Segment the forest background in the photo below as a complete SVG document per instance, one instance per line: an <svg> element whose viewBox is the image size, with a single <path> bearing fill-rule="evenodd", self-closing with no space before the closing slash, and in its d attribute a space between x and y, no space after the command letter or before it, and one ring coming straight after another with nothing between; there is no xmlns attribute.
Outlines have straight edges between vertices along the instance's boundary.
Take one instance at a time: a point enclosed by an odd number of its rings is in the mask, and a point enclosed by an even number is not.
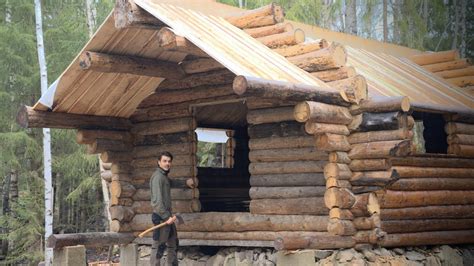
<svg viewBox="0 0 474 266"><path fill-rule="evenodd" d="M21 104L32 105L40 98L40 80L36 46L34 0L0 0L0 91L0 263L37 263L43 259L44 224L44 190L42 152L42 131L37 129L21 129L14 120ZM273 0L284 7L288 19L315 25L325 28L422 50L439 51L458 48L461 55L472 59L474 55L474 0ZM52 129L52 139L54 203L54 233L68 233L107 230L107 221L104 215L98 160L97 156L87 155L84 148L75 143L75 131ZM111 11L114 4L114 0L42 0L43 26L49 85L59 76L89 39L90 33L98 27ZM272 0L218 0L224 3L249 9L268 4ZM94 16L87 19L88 12Z"/></svg>

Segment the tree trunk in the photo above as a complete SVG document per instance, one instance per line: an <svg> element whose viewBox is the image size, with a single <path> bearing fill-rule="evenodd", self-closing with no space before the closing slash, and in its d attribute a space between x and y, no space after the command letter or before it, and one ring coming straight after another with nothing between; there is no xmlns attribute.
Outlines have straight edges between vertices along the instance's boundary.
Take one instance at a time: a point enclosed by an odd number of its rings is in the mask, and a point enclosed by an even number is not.
<svg viewBox="0 0 474 266"><path fill-rule="evenodd" d="M346 0L345 5L346 5L345 20L345 32L353 35L357 35L358 32L357 27L357 0Z"/></svg>
<svg viewBox="0 0 474 266"><path fill-rule="evenodd" d="M383 40L384 42L388 42L388 27L387 16L388 18L387 11L387 4L388 0L383 0Z"/></svg>

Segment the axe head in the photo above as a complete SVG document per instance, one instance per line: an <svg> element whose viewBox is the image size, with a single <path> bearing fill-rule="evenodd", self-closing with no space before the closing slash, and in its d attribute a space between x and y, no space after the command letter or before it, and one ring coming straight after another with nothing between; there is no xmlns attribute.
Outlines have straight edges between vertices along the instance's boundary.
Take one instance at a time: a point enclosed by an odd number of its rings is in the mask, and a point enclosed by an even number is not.
<svg viewBox="0 0 474 266"><path fill-rule="evenodd" d="M178 225L180 224L184 224L185 223L183 217L182 219L181 215L177 214L175 215L176 217L176 221L174 223Z"/></svg>

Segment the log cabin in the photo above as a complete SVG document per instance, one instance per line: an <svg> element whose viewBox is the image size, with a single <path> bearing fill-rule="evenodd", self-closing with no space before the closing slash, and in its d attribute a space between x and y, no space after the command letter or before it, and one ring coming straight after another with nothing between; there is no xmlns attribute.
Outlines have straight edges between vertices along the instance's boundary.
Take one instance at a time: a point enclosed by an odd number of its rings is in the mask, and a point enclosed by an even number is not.
<svg viewBox="0 0 474 266"><path fill-rule="evenodd" d="M107 183L110 196L111 231L142 244L151 244L150 234L144 238L135 237L142 231L152 226L149 179L157 165L156 156L165 149L176 156L171 173L172 184L173 212L179 212L186 222L177 227L181 245L273 247L279 250L314 248L318 249L355 248L377 245L388 247L421 245L474 243L474 98L399 55L391 55L324 38L308 38L305 31L286 21L281 7L273 4L245 12L210 1L207 5L196 5L195 1L118 0L113 12L48 92L33 107L23 106L18 115L18 122L25 127L77 128L77 142L86 145L89 153L100 154L102 177ZM198 128L221 130L226 133L225 151L226 159L221 168L199 166L196 157L199 141L195 133Z"/></svg>

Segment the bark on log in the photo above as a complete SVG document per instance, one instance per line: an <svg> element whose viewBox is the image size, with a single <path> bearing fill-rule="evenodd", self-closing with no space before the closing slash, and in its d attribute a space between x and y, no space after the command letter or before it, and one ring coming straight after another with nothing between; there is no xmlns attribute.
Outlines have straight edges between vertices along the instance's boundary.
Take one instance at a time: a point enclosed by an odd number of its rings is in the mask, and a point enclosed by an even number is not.
<svg viewBox="0 0 474 266"><path fill-rule="evenodd" d="M184 78L180 80L166 80L162 82L159 86L159 90L190 90L191 88L204 87L204 86L208 88L217 87L220 85L222 90L226 90L230 86L221 86L223 85L231 84L235 77L235 74L226 69L220 70L209 72L200 73L189 75ZM215 91L208 91L207 97L216 96L210 94L216 92ZM226 93L229 91L222 91L221 93ZM181 95L184 96L183 91L181 91ZM185 100L181 100L182 103ZM226 87L224 89L221 87Z"/></svg>
<svg viewBox="0 0 474 266"><path fill-rule="evenodd" d="M274 51L281 55L285 57L291 57L299 55L305 54L323 49L328 47L329 46L328 42L324 39L318 39L320 40L316 40L308 42L300 43L292 46L279 48L272 50Z"/></svg>
<svg viewBox="0 0 474 266"><path fill-rule="evenodd" d="M350 209L354 204L356 200L355 196L347 189L339 188L334 188L334 187L326 190L324 197L325 206L329 209L336 208L334 207L345 209Z"/></svg>
<svg viewBox="0 0 474 266"><path fill-rule="evenodd" d="M285 137L302 136L300 137L308 136L304 130L304 125L295 121L289 121L291 122L269 123L268 124L250 125L248 128L248 134L251 139L265 138L280 137Z"/></svg>
<svg viewBox="0 0 474 266"><path fill-rule="evenodd" d="M135 158L157 157L162 151L167 151L174 155L191 155L195 153L195 143L184 143L180 144L157 145L143 146L136 146L133 150L134 159Z"/></svg>
<svg viewBox="0 0 474 266"><path fill-rule="evenodd" d="M408 97L404 96L398 97L391 97L372 99L368 99L360 102L359 106L353 106L350 111L352 115L360 114L366 112L381 113L398 111L407 112L409 111L411 107L410 102Z"/></svg>
<svg viewBox="0 0 474 266"><path fill-rule="evenodd" d="M357 231L352 222L353 221L347 220L342 220L335 218L334 219L330 219L327 229L329 233L336 235L343 236L350 236L354 235Z"/></svg>
<svg viewBox="0 0 474 266"><path fill-rule="evenodd" d="M326 133L330 133L335 134L348 136L350 133L346 125L342 125L323 123L313 122L312 120L308 120L305 124L305 129L306 133L310 134L315 135Z"/></svg>
<svg viewBox="0 0 474 266"><path fill-rule="evenodd" d="M371 159L386 158L394 156L405 156L409 154L410 150L410 141L406 140L402 141L385 141L364 143L356 144L352 145L350 152L348 154L352 160L357 159Z"/></svg>
<svg viewBox="0 0 474 266"><path fill-rule="evenodd" d="M25 105L20 108L16 120L19 125L24 128L53 128L76 129L93 129L116 130L128 131L132 126L132 125L128 119L115 117L102 116L84 115L64 113L40 111L36 111L31 107Z"/></svg>
<svg viewBox="0 0 474 266"><path fill-rule="evenodd" d="M253 187L282 187L305 186L325 186L325 181L324 177L322 173L304 173L302 174L280 174L258 175L252 175L250 178L250 185Z"/></svg>
<svg viewBox="0 0 474 266"><path fill-rule="evenodd" d="M220 63L214 59L212 58L200 58L192 60L184 61L180 64L182 68L186 74L194 74L213 71L220 70L224 69L225 67Z"/></svg>
<svg viewBox="0 0 474 266"><path fill-rule="evenodd" d="M324 175L326 179L331 178L335 178L339 180L348 180L352 177L352 173L347 164L329 163L324 167Z"/></svg>
<svg viewBox="0 0 474 266"><path fill-rule="evenodd" d="M312 72L311 75L325 82L329 82L346 79L356 76L356 71L354 67L344 66L343 67L336 69L325 70L325 71Z"/></svg>
<svg viewBox="0 0 474 266"><path fill-rule="evenodd" d="M331 87L340 91L344 91L349 101L353 103L358 104L363 100L368 99L368 88L366 80L362 75L356 75L353 77L347 78L329 82L328 83Z"/></svg>
<svg viewBox="0 0 474 266"><path fill-rule="evenodd" d="M341 124L346 125L351 122L352 118L347 108L327 104L319 102L306 101L300 103L295 106L294 111L294 115L295 119L299 122L305 122L309 120L315 122L335 124Z"/></svg>
<svg viewBox="0 0 474 266"><path fill-rule="evenodd" d="M183 70L181 66L176 63L172 62L155 59L130 56L116 55L86 51L81 54L79 64L82 69L105 73L121 73L144 76L157 77L176 80L184 78L186 74Z"/></svg>
<svg viewBox="0 0 474 266"><path fill-rule="evenodd" d="M164 27L158 31L156 39L159 47L166 50L183 52L184 53L189 54L200 57L209 57L206 53L189 41L183 37L175 34L171 28Z"/></svg>
<svg viewBox="0 0 474 266"><path fill-rule="evenodd" d="M97 130L88 130L82 129L77 131L76 138L76 142L80 144L88 144L92 143L97 139L103 139L116 140L124 142L131 142L132 138L132 136L129 132L123 131L119 131Z"/></svg>
<svg viewBox="0 0 474 266"><path fill-rule="evenodd" d="M325 70L339 68L345 65L347 61L347 53L342 45L333 44L327 48L322 49L304 54L299 55L286 58L289 60L289 61L305 71L312 72Z"/></svg>
<svg viewBox="0 0 474 266"><path fill-rule="evenodd" d="M314 197L310 198L305 198L283 199L266 199L250 200L250 214L280 214L284 215L293 214L301 215L305 214L312 215L327 215L329 211L324 205L324 201L323 197Z"/></svg>
<svg viewBox="0 0 474 266"><path fill-rule="evenodd" d="M194 118L176 118L178 119L159 120L161 121L144 122L133 125L135 126L131 130L133 134L140 135L145 135L166 134L175 133L188 131L192 131L196 128L196 124Z"/></svg>
<svg viewBox="0 0 474 266"><path fill-rule="evenodd" d="M102 153L107 151L128 152L132 149L132 147L131 143L125 143L121 141L105 139L96 139L95 141L89 144L87 144L87 153L91 154L95 154Z"/></svg>
<svg viewBox="0 0 474 266"><path fill-rule="evenodd" d="M397 181L400 177L396 171L392 170L385 171L377 171L359 172L355 172L352 176L350 180L353 186L375 186L384 187L388 186Z"/></svg>
<svg viewBox="0 0 474 266"><path fill-rule="evenodd" d="M440 178L474 178L474 171L469 168L434 168L436 167L430 168L421 167L399 166L392 167L398 172L401 178L435 178L433 177Z"/></svg>
<svg viewBox="0 0 474 266"><path fill-rule="evenodd" d="M114 15L115 27L118 29L123 29L129 27L150 28L155 30L165 25L155 17L140 7L136 5L133 0L117 0L115 6L114 11Z"/></svg>
<svg viewBox="0 0 474 266"><path fill-rule="evenodd" d="M109 245L115 245L128 244L132 242L136 237L132 234L117 233L107 232L94 232L90 233L83 233L61 234L54 234L47 238L47 248L59 249L70 246L83 245L87 247L101 247Z"/></svg>
<svg viewBox="0 0 474 266"><path fill-rule="evenodd" d="M187 213L181 215L185 223L177 225L179 232L189 231L210 232L230 232L261 231L314 231L323 232L327 230L328 216L300 215L260 215L241 212L221 214L217 212L208 212L206 213Z"/></svg>
<svg viewBox="0 0 474 266"><path fill-rule="evenodd" d="M134 141L134 145L138 146L157 145L167 145L185 143L189 143L196 142L196 137L194 132L180 132L176 133L165 134L149 135L136 135Z"/></svg>
<svg viewBox="0 0 474 266"><path fill-rule="evenodd" d="M474 204L474 193L468 190L450 191L446 190L434 191L394 191L388 190L378 196L382 208L394 208L417 207L440 205L470 205Z"/></svg>
<svg viewBox="0 0 474 266"><path fill-rule="evenodd" d="M394 183L387 187L392 190L405 191L418 191L425 190L423 191L440 190L474 190L474 179L464 178L411 178L407 179L399 179Z"/></svg>
<svg viewBox="0 0 474 266"><path fill-rule="evenodd" d="M327 232L319 232L297 231L281 231L277 232L261 231L234 232L192 232L186 231L188 232L181 232L180 238L187 239L217 240L262 240L271 241L279 237L296 236L324 236L328 234Z"/></svg>
<svg viewBox="0 0 474 266"><path fill-rule="evenodd" d="M343 135L339 135L327 133L323 134L321 134L316 136L316 147L321 150L326 151L334 152L335 151L347 151L351 150L351 146L347 140L347 137Z"/></svg>
<svg viewBox="0 0 474 266"><path fill-rule="evenodd" d="M285 32L289 32L293 30L293 28L292 24L288 23L278 23L278 24L260 27L256 28L244 29L244 33L245 32L251 36L251 37L256 38L272 35L273 35Z"/></svg>
<svg viewBox="0 0 474 266"><path fill-rule="evenodd" d="M446 206L438 206L416 207L403 208L391 209L381 209L381 218L383 221L388 220L405 220L428 219L446 219L451 218L455 219L470 218L474 218L474 205L448 205Z"/></svg>
<svg viewBox="0 0 474 266"><path fill-rule="evenodd" d="M326 235L322 235L319 237L301 237L293 236L282 238L277 238L274 243L275 250L285 250L308 249L329 249L350 248L355 246L355 242L352 237L348 236L335 236L329 233Z"/></svg>
<svg viewBox="0 0 474 266"><path fill-rule="evenodd" d="M384 130L380 131L358 132L352 133L348 138L349 143L352 144L365 143L372 142L387 141L402 140L411 139L413 136L413 132L405 129L399 129L395 130Z"/></svg>
<svg viewBox="0 0 474 266"><path fill-rule="evenodd" d="M470 66L470 60L466 58L462 58L464 59L460 59L448 62L432 64L422 66L422 68L431 72L438 72L442 71L458 69L465 68Z"/></svg>
<svg viewBox="0 0 474 266"><path fill-rule="evenodd" d="M265 26L272 25L283 22L284 18L284 12L282 7L275 4L274 2L270 4L260 8L248 11L226 18L227 21L233 25L239 28L253 28Z"/></svg>
<svg viewBox="0 0 474 266"><path fill-rule="evenodd" d="M322 197L326 190L325 186L305 186L303 187L251 187L249 193L251 199L276 199L299 198Z"/></svg>
<svg viewBox="0 0 474 266"><path fill-rule="evenodd" d="M293 107L280 107L278 108L273 108L253 110L249 110L247 116L247 122L250 124L255 124L274 123L286 121L294 121L293 111Z"/></svg>
<svg viewBox="0 0 474 266"><path fill-rule="evenodd" d="M270 48L277 48L277 47L293 45L304 42L305 38L305 32L300 29L296 29L294 30L266 36L257 38L258 42L259 41L266 46Z"/></svg>
<svg viewBox="0 0 474 266"><path fill-rule="evenodd" d="M337 152L331 152L329 155L329 162L332 163L337 163L348 164L352 161L351 160L346 152L341 152L335 151Z"/></svg>
<svg viewBox="0 0 474 266"><path fill-rule="evenodd" d="M185 103L164 105L154 106L146 108L142 108L138 109L134 112L130 118L130 120L134 123L150 121L162 120L167 119L184 117L188 117L192 115L189 109L189 103ZM148 97L154 97L153 95Z"/></svg>
<svg viewBox="0 0 474 266"><path fill-rule="evenodd" d="M100 158L102 162L110 163L114 163L124 161L130 161L132 158L132 156L130 152L111 152L108 151L101 153Z"/></svg>
<svg viewBox="0 0 474 266"><path fill-rule="evenodd" d="M369 171L386 170L390 168L391 168L391 162L387 159L367 159L365 160L352 160L349 165L350 169L353 171Z"/></svg>
<svg viewBox="0 0 474 266"><path fill-rule="evenodd" d="M293 149L276 149L254 150L249 151L249 158L250 162L274 162L297 161L312 161L327 160L328 156L327 152L318 150L315 148L297 148Z"/></svg>
<svg viewBox="0 0 474 266"><path fill-rule="evenodd" d="M449 50L447 51L438 52L432 53L424 53L415 55L410 57L410 60L421 66L424 65L446 62L458 59L460 58L458 50Z"/></svg>
<svg viewBox="0 0 474 266"><path fill-rule="evenodd" d="M448 135L457 134L463 134L470 135L474 135L474 125L472 124L460 123L452 122L448 122L445 127L445 130Z"/></svg>
<svg viewBox="0 0 474 266"><path fill-rule="evenodd" d="M474 219L427 219L425 220L399 220L383 221L381 227L385 231L390 234L397 233L412 233L434 231L462 230L469 229L474 229Z"/></svg>
<svg viewBox="0 0 474 266"><path fill-rule="evenodd" d="M276 149L302 148L314 147L315 144L314 137L306 135L306 136L282 137L275 137L256 139L249 139L249 150L259 150L271 148Z"/></svg>
<svg viewBox="0 0 474 266"><path fill-rule="evenodd" d="M198 189L178 188L171 188L171 196L172 200L190 200L194 198L199 198L199 191ZM132 199L136 201L143 201L150 200L151 198L150 190L149 188L147 189L139 189L135 191L137 192L133 195Z"/></svg>
<svg viewBox="0 0 474 266"><path fill-rule="evenodd" d="M395 234L388 234L385 238L380 244L385 247L407 246L424 245L454 244L465 244L472 243L472 239L474 239L474 230L460 230L458 231L441 231L425 232L417 233Z"/></svg>
<svg viewBox="0 0 474 266"><path fill-rule="evenodd" d="M323 168L326 163L325 161L290 161L288 162L274 162L254 163L250 163L249 168L249 172L253 175L278 174L287 174L310 173L314 173L323 172Z"/></svg>
<svg viewBox="0 0 474 266"><path fill-rule="evenodd" d="M474 157L474 145L467 145L453 144L448 146L448 153L451 154L455 154L461 157Z"/></svg>
<svg viewBox="0 0 474 266"><path fill-rule="evenodd" d="M350 105L342 98L341 93L328 89L326 84L321 81L321 87L317 87L309 85L289 83L288 82L269 80L245 76L238 76L234 79L233 88L235 93L240 96L250 96L268 98L276 98L291 101L301 101L312 100L330 104L345 106Z"/></svg>

